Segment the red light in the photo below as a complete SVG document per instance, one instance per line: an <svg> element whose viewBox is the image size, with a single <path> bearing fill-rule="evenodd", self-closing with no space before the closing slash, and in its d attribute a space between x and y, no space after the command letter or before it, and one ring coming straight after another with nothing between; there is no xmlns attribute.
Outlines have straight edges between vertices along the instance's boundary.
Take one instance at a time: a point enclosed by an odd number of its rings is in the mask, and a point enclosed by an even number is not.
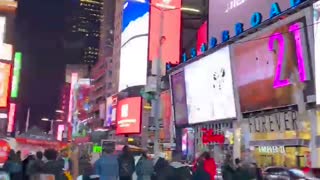
<svg viewBox="0 0 320 180"><path fill-rule="evenodd" d="M7 132L11 132L9 133L13 132L14 125L15 121L15 114L16 108L16 104L12 103L10 103L9 112L8 123Z"/></svg>
<svg viewBox="0 0 320 180"><path fill-rule="evenodd" d="M211 129L208 130L208 129L203 128L202 130L203 134L202 139L203 144L207 144L215 142L220 144L224 144L225 138L223 135L217 135L213 133L215 132Z"/></svg>

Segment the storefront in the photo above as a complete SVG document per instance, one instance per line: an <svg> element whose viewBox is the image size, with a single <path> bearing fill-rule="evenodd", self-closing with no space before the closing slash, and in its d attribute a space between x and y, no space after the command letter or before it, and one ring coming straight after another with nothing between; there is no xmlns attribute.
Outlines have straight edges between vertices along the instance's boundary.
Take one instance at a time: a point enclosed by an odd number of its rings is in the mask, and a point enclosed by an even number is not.
<svg viewBox="0 0 320 180"><path fill-rule="evenodd" d="M253 160L261 167L273 166L296 167L305 167L310 166L311 162L310 156L311 150L310 146L311 136L311 132L310 119L306 116L302 116L298 114L297 110L285 108L286 109L280 109L261 112L257 115L250 114L250 116L243 119L242 134L245 153L243 153L242 159L246 159L250 154L253 156ZM314 111L310 111L310 113L314 113Z"/></svg>

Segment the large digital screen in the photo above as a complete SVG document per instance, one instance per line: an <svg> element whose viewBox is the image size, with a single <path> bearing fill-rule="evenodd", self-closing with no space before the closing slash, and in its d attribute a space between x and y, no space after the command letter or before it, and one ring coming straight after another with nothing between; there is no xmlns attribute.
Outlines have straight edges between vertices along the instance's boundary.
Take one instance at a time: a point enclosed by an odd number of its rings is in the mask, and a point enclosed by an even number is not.
<svg viewBox="0 0 320 180"><path fill-rule="evenodd" d="M140 134L141 130L141 122L142 114L141 110L142 106L142 98L140 97L130 97L132 98L128 98L118 101L117 107L116 118L117 122L116 129L116 134Z"/></svg>
<svg viewBox="0 0 320 180"><path fill-rule="evenodd" d="M247 112L280 107L296 104L298 103L296 95L303 90L305 96L314 94L314 83L309 81L309 55L305 29L305 21L302 19L283 25L276 25L269 31L253 35L236 43L233 49L234 57L233 61L235 69L235 81L237 85L239 94L241 110L243 112Z"/></svg>
<svg viewBox="0 0 320 180"><path fill-rule="evenodd" d="M237 1L231 0L213 0L215 1L209 0L209 22L208 26L209 30L209 37L216 37L219 43L222 39L222 32L227 29L230 33L230 37L235 36L235 31L234 31L236 23L243 23L243 29L246 30L251 27L251 17L253 13L257 12L261 13L262 17L262 21L269 19L271 10L271 4L277 2L282 12L290 8L290 0L263 0L259 1L255 0L241 0Z"/></svg>
<svg viewBox="0 0 320 180"><path fill-rule="evenodd" d="M313 8L314 13L313 14L313 18L314 36L314 43L315 67L315 71L316 95L316 103L319 104L320 104L320 50L319 52L320 46L320 1L316 1L318 2L314 3Z"/></svg>
<svg viewBox="0 0 320 180"><path fill-rule="evenodd" d="M230 54L229 45L217 51L202 58L197 61L190 64L185 67L185 76L186 88L188 111L188 116L189 124L201 123L204 122L223 119L232 118L236 117L235 103L233 87L232 73L230 61Z"/></svg>
<svg viewBox="0 0 320 180"><path fill-rule="evenodd" d="M149 49L149 60L153 61L159 58L159 47L161 43L162 52L161 57L163 62L167 63L178 64L180 59L180 45L181 23L181 9L180 11L181 4L181 0L172 0L168 1L158 0L151 0L151 4L152 4L150 12L150 26ZM161 32L163 33L161 39L160 36ZM161 19L161 17L161 10L163 15ZM161 25L161 20L163 24Z"/></svg>
<svg viewBox="0 0 320 180"><path fill-rule="evenodd" d="M174 116L175 124L178 126L183 126L188 124L188 114L186 98L185 80L184 71L171 75L171 83L172 95L174 110Z"/></svg>
<svg viewBox="0 0 320 180"><path fill-rule="evenodd" d="M109 97L106 100L106 116L104 124L104 127L108 127L115 124L116 118L117 99L117 95L113 95Z"/></svg>
<svg viewBox="0 0 320 180"><path fill-rule="evenodd" d="M120 63L119 86L119 91L120 91L128 87L140 85L145 85L147 80L148 49L149 21L149 1L138 1L126 0L123 5L123 20L122 24L121 45Z"/></svg>
<svg viewBox="0 0 320 180"><path fill-rule="evenodd" d="M10 80L10 76L11 66L10 64L2 63L0 61L0 106L1 108L6 107L7 107L8 103L9 88Z"/></svg>

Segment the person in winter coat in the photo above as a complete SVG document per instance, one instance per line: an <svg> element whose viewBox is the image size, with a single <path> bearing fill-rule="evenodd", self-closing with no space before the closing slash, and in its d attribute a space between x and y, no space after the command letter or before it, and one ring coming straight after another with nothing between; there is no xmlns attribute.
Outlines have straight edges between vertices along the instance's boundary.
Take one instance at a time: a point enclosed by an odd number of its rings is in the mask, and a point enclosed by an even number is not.
<svg viewBox="0 0 320 180"><path fill-rule="evenodd" d="M204 164L204 159L201 157L199 157L193 167L193 178L191 179L196 180L211 180L210 174L209 173L205 171Z"/></svg>
<svg viewBox="0 0 320 180"><path fill-rule="evenodd" d="M27 171L27 168L31 162L35 160L35 158L34 154L30 153L32 154L30 154L22 161L22 165L23 179L25 180L29 180L29 175Z"/></svg>
<svg viewBox="0 0 320 180"><path fill-rule="evenodd" d="M90 179L90 175L93 175L93 168L90 162L90 159L88 154L84 154L80 157L79 162L79 175L82 175L83 176L83 180Z"/></svg>
<svg viewBox="0 0 320 180"><path fill-rule="evenodd" d="M162 157L157 157L154 166L154 173L155 171L153 178L152 176L152 180L176 180L175 176L174 175L174 168L169 165L169 162Z"/></svg>
<svg viewBox="0 0 320 180"><path fill-rule="evenodd" d="M21 180L23 179L22 172L22 165L20 160L19 162L19 158L18 158L13 150L11 150L9 154L8 160L4 163L3 168L10 176L10 179L15 180Z"/></svg>
<svg viewBox="0 0 320 180"><path fill-rule="evenodd" d="M139 159L137 164L136 167L137 180L151 180L151 177L154 171L153 166L153 161L146 156L148 155L144 152L143 152L140 159Z"/></svg>
<svg viewBox="0 0 320 180"><path fill-rule="evenodd" d="M58 154L58 153L56 150L52 149L47 149L46 151L45 149L44 155L47 160L43 167L43 173L47 174L51 174L55 176L55 180L66 180L67 178L64 174L63 167L64 169L64 164L57 160Z"/></svg>
<svg viewBox="0 0 320 180"><path fill-rule="evenodd" d="M43 172L44 164L43 160L42 162L43 154L41 151L38 151L36 154L36 159L31 161L28 165L27 168L27 174L30 178L31 179L37 175Z"/></svg>
<svg viewBox="0 0 320 180"><path fill-rule="evenodd" d="M210 180L214 180L217 173L217 169L216 164L213 158L212 159L209 152L204 152L202 155L202 156L204 160L204 169L210 176Z"/></svg>
<svg viewBox="0 0 320 180"><path fill-rule="evenodd" d="M94 166L95 168L96 174L100 176L100 180L118 180L119 174L119 165L117 156L113 154L114 150L114 147L110 145L108 145L103 149L103 153L101 157L96 161Z"/></svg>
<svg viewBox="0 0 320 180"><path fill-rule="evenodd" d="M224 180L232 180L235 173L235 172L232 161L231 156L232 155L227 154L224 162L222 166L222 176Z"/></svg>
<svg viewBox="0 0 320 180"><path fill-rule="evenodd" d="M130 154L129 147L126 145L125 145L122 150L122 154L120 155L118 160L119 160L120 179L121 180L132 180L132 176L135 170L135 162L134 158L131 153Z"/></svg>

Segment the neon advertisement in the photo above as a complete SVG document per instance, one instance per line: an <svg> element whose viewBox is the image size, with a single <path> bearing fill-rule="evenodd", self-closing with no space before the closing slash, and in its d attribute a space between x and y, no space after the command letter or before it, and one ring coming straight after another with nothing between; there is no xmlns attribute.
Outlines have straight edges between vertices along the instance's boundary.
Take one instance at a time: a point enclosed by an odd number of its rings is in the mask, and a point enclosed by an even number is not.
<svg viewBox="0 0 320 180"><path fill-rule="evenodd" d="M7 128L7 132L11 133L12 131L13 133L15 121L16 108L16 104L12 103L10 103L9 110L8 124Z"/></svg>
<svg viewBox="0 0 320 180"><path fill-rule="evenodd" d="M11 98L17 98L18 96L19 89L20 75L22 63L22 54L20 52L16 52L14 58L14 62L13 75L11 87Z"/></svg>
<svg viewBox="0 0 320 180"><path fill-rule="evenodd" d="M0 61L0 107L7 107L8 103L9 88L10 80L10 76L11 66L10 64L2 63Z"/></svg>
<svg viewBox="0 0 320 180"><path fill-rule="evenodd" d="M238 88L241 110L243 112L250 112L265 109L269 109L296 104L296 96L295 98L296 86L299 83L303 83L305 89L304 96L312 95L314 91L314 87L313 83L310 79L309 65L310 61L307 37L307 33L305 30L305 20L301 19L294 22L273 28L269 32L252 35L253 39L250 36L235 44L233 49L234 57L233 61L235 69L234 74L235 81Z"/></svg>
<svg viewBox="0 0 320 180"><path fill-rule="evenodd" d="M286 86L291 84L291 83L289 79L290 78L281 80L281 73L282 73L285 50L285 46L284 39L283 35L279 33L274 33L269 39L269 49L270 51L274 51L274 47L275 41L278 41L279 45L278 63L276 69L274 83L274 88L277 88ZM289 33L293 33L296 45L296 53L299 76L300 81L303 82L307 80L306 75L304 62L303 55L303 50L302 46L300 33L299 29L303 28L303 24L299 23L296 23L290 26L289 27Z"/></svg>
<svg viewBox="0 0 320 180"><path fill-rule="evenodd" d="M220 144L224 144L225 140L225 139L224 135L216 134L215 135L214 130L210 129L203 128L202 130L201 130L203 134L202 137L202 143L205 144L216 143Z"/></svg>

